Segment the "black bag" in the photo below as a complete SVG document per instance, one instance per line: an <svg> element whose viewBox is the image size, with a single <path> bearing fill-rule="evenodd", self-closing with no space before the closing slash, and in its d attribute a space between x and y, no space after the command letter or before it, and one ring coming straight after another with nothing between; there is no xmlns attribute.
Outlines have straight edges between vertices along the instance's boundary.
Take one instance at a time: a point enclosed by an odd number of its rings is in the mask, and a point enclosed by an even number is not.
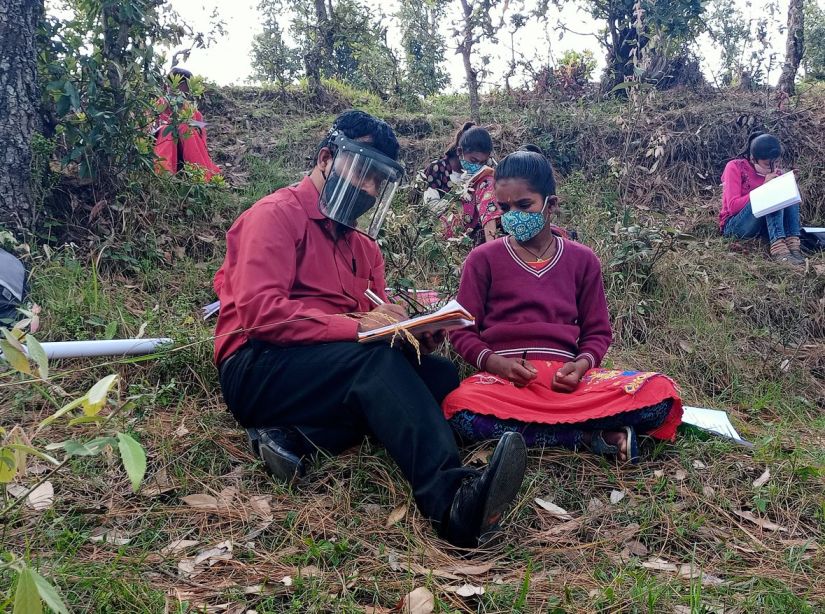
<svg viewBox="0 0 825 614"><path fill-rule="evenodd" d="M825 231L819 231L811 232L803 228L800 235L801 247L807 253L812 253L825 251Z"/></svg>
<svg viewBox="0 0 825 614"><path fill-rule="evenodd" d="M11 324L17 321L20 315L17 310L21 305L26 295L26 273L24 265L18 258L0 248L0 323Z"/></svg>

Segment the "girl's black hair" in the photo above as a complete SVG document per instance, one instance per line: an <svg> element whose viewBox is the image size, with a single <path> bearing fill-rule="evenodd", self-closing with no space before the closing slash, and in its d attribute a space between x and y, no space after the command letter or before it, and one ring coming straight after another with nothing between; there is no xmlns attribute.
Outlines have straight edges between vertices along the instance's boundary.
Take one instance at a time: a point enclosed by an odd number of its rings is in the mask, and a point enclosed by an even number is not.
<svg viewBox="0 0 825 614"><path fill-rule="evenodd" d="M186 69L179 67L173 67L168 75L170 80L175 75L180 75L181 79L186 80L192 78L193 74L192 72Z"/></svg>
<svg viewBox="0 0 825 614"><path fill-rule="evenodd" d="M532 192L538 193L543 197L556 194L556 185L552 166L545 156L534 151L521 149L506 156L498 165L495 170L495 182L507 179L518 179L526 182Z"/></svg>
<svg viewBox="0 0 825 614"><path fill-rule="evenodd" d="M543 150L538 146L534 144L530 143L526 143L520 147L518 151L527 151L539 154L543 156L544 154Z"/></svg>
<svg viewBox="0 0 825 614"><path fill-rule="evenodd" d="M779 158L782 152L780 141L773 135L761 131L757 131L750 134L746 145L743 151L739 153L739 157L749 160L752 158L759 160L773 160Z"/></svg>
<svg viewBox="0 0 825 614"><path fill-rule="evenodd" d="M460 140L464 134L466 132L472 128L475 127L475 123L470 121L471 122L465 122L461 128L457 132L452 143L445 153L445 157L452 157L457 156L457 150L460 145Z"/></svg>
<svg viewBox="0 0 825 614"><path fill-rule="evenodd" d="M330 145L330 138L333 132L337 131L342 133L351 139L360 139L366 137L371 137L370 146L394 160L398 159L400 145L391 127L384 121L376 118L369 114L359 110L346 110L335 119L327 136L320 142L316 152L316 158L321 149Z"/></svg>
<svg viewBox="0 0 825 614"><path fill-rule="evenodd" d="M459 146L464 153L492 153L493 147L492 138L487 130L478 126L474 126L465 131L460 137L459 142Z"/></svg>

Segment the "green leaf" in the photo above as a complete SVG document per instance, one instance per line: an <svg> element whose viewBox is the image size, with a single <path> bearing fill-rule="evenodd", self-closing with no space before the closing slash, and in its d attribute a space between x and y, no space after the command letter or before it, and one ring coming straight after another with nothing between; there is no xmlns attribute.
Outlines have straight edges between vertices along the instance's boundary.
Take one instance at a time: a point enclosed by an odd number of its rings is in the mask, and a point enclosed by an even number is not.
<svg viewBox="0 0 825 614"><path fill-rule="evenodd" d="M133 491L137 492L140 486L146 471L146 455L144 450L140 444L128 434L117 432L118 445L123 463L132 484Z"/></svg>
<svg viewBox="0 0 825 614"><path fill-rule="evenodd" d="M61 597L56 588L52 585L35 570L30 569L30 571L38 592L41 598L51 610L57 614L70 614L68 609Z"/></svg>
<svg viewBox="0 0 825 614"><path fill-rule="evenodd" d="M14 346L7 340L0 340L0 350L2 350L3 356L6 361L13 369L21 373L31 375L31 367L25 354Z"/></svg>
<svg viewBox="0 0 825 614"><path fill-rule="evenodd" d="M0 447L0 483L8 483L13 480L17 472L17 456L13 450L7 447Z"/></svg>
<svg viewBox="0 0 825 614"><path fill-rule="evenodd" d="M109 340L113 339L117 331L118 325L117 321L111 321L106 325L104 333L104 339Z"/></svg>
<svg viewBox="0 0 825 614"><path fill-rule="evenodd" d="M26 340L26 347L30 358L33 359L38 366L38 371L40 378L44 380L48 379L49 374L48 359L44 349L37 339L31 335L27 335Z"/></svg>
<svg viewBox="0 0 825 614"><path fill-rule="evenodd" d="M43 428L69 412L83 404L85 400L85 396L71 402L55 412L55 413L43 420L38 426L35 433L39 432Z"/></svg>
<svg viewBox="0 0 825 614"><path fill-rule="evenodd" d="M84 413L88 416L96 415L101 411L105 404L109 393L114 385L117 381L119 376L116 374L111 374L99 380L88 392L83 399Z"/></svg>
<svg viewBox="0 0 825 614"><path fill-rule="evenodd" d="M71 419L68 424L70 426L74 426L79 424L94 423L104 421L106 418L103 416L98 415L94 416L86 416L84 415Z"/></svg>
<svg viewBox="0 0 825 614"><path fill-rule="evenodd" d="M108 445L114 446L116 439L112 437L98 437L84 444L75 440L69 440L62 442L50 444L46 446L46 450L52 450L63 449L67 456L92 456L98 454Z"/></svg>
<svg viewBox="0 0 825 614"><path fill-rule="evenodd" d="M37 587L31 571L28 567L24 567L18 577L13 614L42 614L43 610Z"/></svg>
<svg viewBox="0 0 825 614"><path fill-rule="evenodd" d="M30 446L12 443L6 446L14 450L19 450L31 455L35 456L57 466L60 462L56 459Z"/></svg>

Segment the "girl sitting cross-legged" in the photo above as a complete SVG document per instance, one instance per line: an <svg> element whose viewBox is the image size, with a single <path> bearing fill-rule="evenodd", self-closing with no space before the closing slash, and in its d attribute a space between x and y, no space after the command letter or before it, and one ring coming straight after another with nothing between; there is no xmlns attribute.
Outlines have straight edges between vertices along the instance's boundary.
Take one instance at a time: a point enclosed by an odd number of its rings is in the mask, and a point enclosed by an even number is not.
<svg viewBox="0 0 825 614"><path fill-rule="evenodd" d="M589 248L556 235L547 220L558 205L552 167L545 157L532 151L518 151L507 156L495 170L496 198L502 211L502 227L509 236L476 247L467 258L462 272L458 300L476 318L475 326L450 333L450 339L457 352L479 370L445 398L442 407L454 430L465 441L496 439L507 431L519 431L531 446L561 446L575 450L585 447L598 454L614 456L620 461L638 462L637 433L672 440L682 416L682 404L673 381L659 373L599 369L612 337L599 259Z"/></svg>

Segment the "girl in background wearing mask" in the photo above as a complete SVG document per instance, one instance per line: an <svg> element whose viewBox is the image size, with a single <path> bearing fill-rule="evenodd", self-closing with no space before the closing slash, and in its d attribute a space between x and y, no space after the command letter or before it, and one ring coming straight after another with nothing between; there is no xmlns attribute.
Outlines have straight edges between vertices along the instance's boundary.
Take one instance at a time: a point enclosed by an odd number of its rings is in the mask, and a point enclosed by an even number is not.
<svg viewBox="0 0 825 614"><path fill-rule="evenodd" d="M681 418L682 404L673 381L659 373L600 369L599 365L610 344L612 336L599 260L589 248L556 235L547 219L558 206L552 167L543 155L530 151L518 151L506 157L495 170L496 198L503 213L501 224L508 236L475 248L465 262L457 300L475 317L475 325L449 334L457 353L480 370L444 399L442 408L457 434L467 442L499 438L507 431L520 431L531 446L561 446L575 450L585 446L597 454L614 456L621 461L638 461L637 432L672 441Z"/></svg>
<svg viewBox="0 0 825 614"><path fill-rule="evenodd" d="M746 147L739 157L727 163L722 176L723 189L722 206L720 213L720 228L724 236L745 239L767 235L770 243L770 256L774 261L804 266L805 259L800 250L800 206L796 204L759 218L753 215L750 202L750 192L758 187L782 174L777 164L782 152L779 140L772 135L756 132L750 136Z"/></svg>
<svg viewBox="0 0 825 614"><path fill-rule="evenodd" d="M423 200L432 211L439 215L444 225L444 238L452 238L467 234L475 245L495 239L497 230L497 220L500 214L495 198L494 174L490 160L493 148L492 140L488 131L468 122L460 130L453 145L442 158L431 163L420 175L427 185Z"/></svg>

